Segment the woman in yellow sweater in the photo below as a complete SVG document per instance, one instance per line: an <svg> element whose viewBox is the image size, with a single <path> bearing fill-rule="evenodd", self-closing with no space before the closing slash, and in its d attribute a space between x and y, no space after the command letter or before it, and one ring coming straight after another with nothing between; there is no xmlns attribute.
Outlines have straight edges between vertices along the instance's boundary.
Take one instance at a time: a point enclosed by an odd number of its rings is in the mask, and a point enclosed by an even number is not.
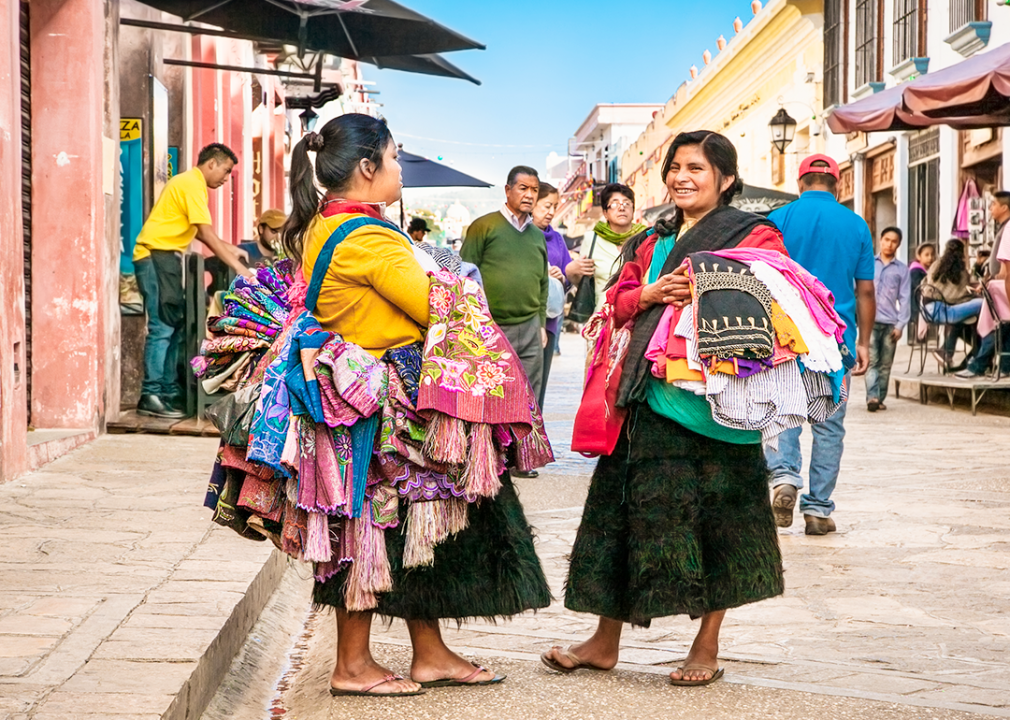
<svg viewBox="0 0 1010 720"><path fill-rule="evenodd" d="M413 246L408 236L383 218L384 206L399 200L402 186L396 146L385 123L368 116L352 113L330 120L319 133L308 133L293 150L291 168L292 213L285 228L284 243L290 256L301 262L305 278L310 278L317 263L327 262L327 270L316 300L311 289L306 303L325 330L332 331L377 357L422 340L429 318L427 271L438 270L430 256ZM408 680L379 665L370 654L369 641L372 612L348 612L345 602L346 570L315 584L314 602L335 607L338 633L336 666L330 680L333 695L413 695L423 688L453 685L489 685L505 678L471 664L447 648L440 634L439 620L448 618L505 617L550 604L549 589L533 547L532 533L507 472L500 478L503 487L495 499L469 504L468 528L435 547L433 565L402 569L403 534L398 527L384 531L392 575L392 591L379 595L376 613L406 619L414 651ZM357 227L335 246L329 240L334 231L350 220ZM315 183L327 190L320 199ZM315 168L308 156L315 152Z"/></svg>

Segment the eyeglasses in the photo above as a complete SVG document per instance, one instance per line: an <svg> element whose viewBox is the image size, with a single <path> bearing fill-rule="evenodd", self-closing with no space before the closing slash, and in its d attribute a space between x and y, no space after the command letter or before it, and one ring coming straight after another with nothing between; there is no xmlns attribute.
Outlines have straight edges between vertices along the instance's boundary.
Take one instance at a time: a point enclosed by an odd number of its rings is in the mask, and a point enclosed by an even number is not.
<svg viewBox="0 0 1010 720"><path fill-rule="evenodd" d="M631 209L634 204L629 201L616 201L609 204L608 203L607 210L627 209Z"/></svg>

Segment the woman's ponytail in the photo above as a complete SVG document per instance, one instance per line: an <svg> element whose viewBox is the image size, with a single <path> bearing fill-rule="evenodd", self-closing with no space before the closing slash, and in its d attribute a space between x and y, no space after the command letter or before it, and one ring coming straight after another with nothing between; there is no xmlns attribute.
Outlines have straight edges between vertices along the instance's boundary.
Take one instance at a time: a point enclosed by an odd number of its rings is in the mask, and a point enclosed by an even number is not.
<svg viewBox="0 0 1010 720"><path fill-rule="evenodd" d="M319 194L315 184L313 165L308 155L309 145L314 141L309 138L313 133L302 138L296 145L292 152L290 168L290 185L292 208L283 229L283 243L286 253L300 264L304 245L304 237L310 223L317 212L319 200Z"/></svg>
<svg viewBox="0 0 1010 720"><path fill-rule="evenodd" d="M393 139L384 121L367 115L351 113L334 118L326 123L320 132L309 132L297 143L292 152L290 171L290 186L292 209L283 231L283 242L286 252L298 262L302 262L306 233L319 208L320 197L316 182L328 192L339 193L347 188L361 159L367 159L379 170L382 166L384 153ZM314 165L309 158L308 152L316 153Z"/></svg>

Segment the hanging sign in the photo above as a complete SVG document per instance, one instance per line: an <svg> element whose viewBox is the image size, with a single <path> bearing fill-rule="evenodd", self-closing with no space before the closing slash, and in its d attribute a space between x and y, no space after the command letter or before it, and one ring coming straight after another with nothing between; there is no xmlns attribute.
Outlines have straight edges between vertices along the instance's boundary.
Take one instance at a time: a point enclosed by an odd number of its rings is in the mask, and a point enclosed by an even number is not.
<svg viewBox="0 0 1010 720"><path fill-rule="evenodd" d="M120 269L122 273L132 274L134 272L132 259L135 242L143 223L143 121L138 118L122 118L120 122L120 169L121 191L121 246Z"/></svg>

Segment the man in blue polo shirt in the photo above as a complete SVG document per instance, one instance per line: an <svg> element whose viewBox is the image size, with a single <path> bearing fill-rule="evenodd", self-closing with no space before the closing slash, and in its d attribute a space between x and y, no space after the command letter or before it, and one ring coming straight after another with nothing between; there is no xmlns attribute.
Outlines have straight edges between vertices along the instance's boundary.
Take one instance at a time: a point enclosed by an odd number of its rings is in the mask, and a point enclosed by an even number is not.
<svg viewBox="0 0 1010 720"><path fill-rule="evenodd" d="M817 154L802 160L799 173L799 199L768 215L782 232L790 257L818 278L833 293L836 310L846 324L844 339L848 352L856 358L853 375L864 375L869 365L869 343L875 319L874 273L875 263L871 233L864 220L837 202L835 195L839 174L838 164L828 156ZM800 511L804 514L806 535L824 535L837 529L830 515L835 507L830 498L836 483L843 449L845 402L837 411L824 422L812 424L813 441L809 477L809 492L800 496ZM802 426L779 435L779 451L765 450L772 476L773 506L776 524L781 527L791 527L797 491L803 488L800 438Z"/></svg>

